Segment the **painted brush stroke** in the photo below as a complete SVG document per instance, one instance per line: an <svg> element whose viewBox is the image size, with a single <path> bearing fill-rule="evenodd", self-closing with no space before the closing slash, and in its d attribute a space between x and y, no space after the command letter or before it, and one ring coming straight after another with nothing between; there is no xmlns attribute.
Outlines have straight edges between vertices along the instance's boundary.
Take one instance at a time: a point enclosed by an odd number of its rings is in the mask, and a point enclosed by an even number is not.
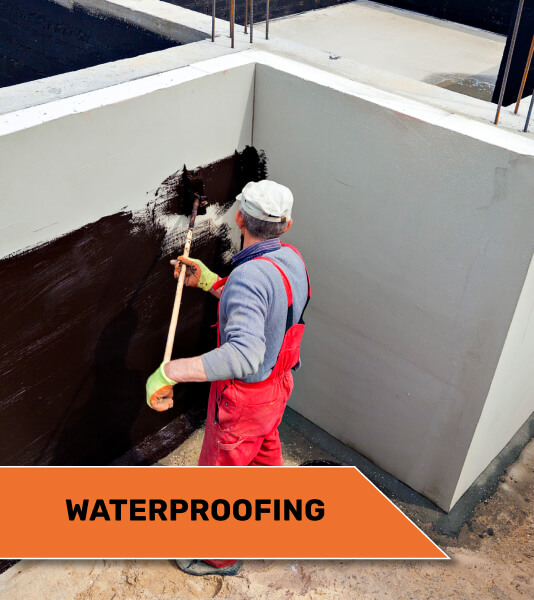
<svg viewBox="0 0 534 600"><path fill-rule="evenodd" d="M0 310L2 314L0 340L0 465L58 465L151 464L185 439L203 422L208 384L177 385L174 410L162 414L149 410L144 401L144 382L162 358L176 285L169 262L182 248L187 222L183 177L194 179L209 203L206 216L199 218L191 253L225 275L228 271L227 262L240 238L231 232L229 210L244 183L266 177L266 157L252 148L193 171L179 170L164 181L143 213L121 212L98 221L31 250L0 261ZM195 290L185 290L175 345L175 357L190 356L209 350L215 343L213 324L216 318L216 299Z"/></svg>

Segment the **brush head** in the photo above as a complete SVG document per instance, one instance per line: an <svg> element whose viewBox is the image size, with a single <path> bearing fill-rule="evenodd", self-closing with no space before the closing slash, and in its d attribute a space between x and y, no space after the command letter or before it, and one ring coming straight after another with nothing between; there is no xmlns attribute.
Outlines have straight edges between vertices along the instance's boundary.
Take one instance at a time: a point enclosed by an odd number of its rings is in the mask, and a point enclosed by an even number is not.
<svg viewBox="0 0 534 600"><path fill-rule="evenodd" d="M188 171L184 164L184 168L179 178L176 186L175 203L175 209L178 214L182 214L188 216L192 215L194 202L198 197L200 200L197 215L205 215L208 203L204 195L204 185L200 176L193 171Z"/></svg>

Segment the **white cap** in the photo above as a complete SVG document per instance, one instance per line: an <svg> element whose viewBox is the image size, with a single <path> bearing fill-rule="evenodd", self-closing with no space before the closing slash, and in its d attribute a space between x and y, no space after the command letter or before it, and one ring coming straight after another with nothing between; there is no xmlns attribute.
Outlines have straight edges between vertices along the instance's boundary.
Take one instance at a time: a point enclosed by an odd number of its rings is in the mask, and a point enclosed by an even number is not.
<svg viewBox="0 0 534 600"><path fill-rule="evenodd" d="M264 221L284 223L290 219L293 202L293 193L286 187L273 181L264 180L259 182L250 182L245 186L240 194L235 198L241 202L241 209L251 216Z"/></svg>

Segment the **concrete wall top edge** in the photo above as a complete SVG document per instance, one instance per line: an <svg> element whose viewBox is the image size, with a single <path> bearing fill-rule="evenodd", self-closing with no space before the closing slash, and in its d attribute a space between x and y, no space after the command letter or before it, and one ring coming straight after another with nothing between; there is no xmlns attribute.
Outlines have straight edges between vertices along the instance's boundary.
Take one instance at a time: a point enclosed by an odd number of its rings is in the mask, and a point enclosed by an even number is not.
<svg viewBox="0 0 534 600"><path fill-rule="evenodd" d="M261 50L245 50L240 52L194 63L187 66L72 97L6 114L0 117L0 135L5 135L20 129L38 125L47 121L74 113L117 102L161 88L179 84L203 73L212 73L226 70L254 62L331 88L346 94L352 95L400 113L474 138L492 145L498 146L526 156L534 156L534 139L477 119L455 114L428 104L373 87L324 70ZM167 4L154 0L141 0L150 4ZM133 4L132 0L122 0L121 4ZM187 10L195 16L204 16ZM109 0L100 0L108 4Z"/></svg>
<svg viewBox="0 0 534 600"><path fill-rule="evenodd" d="M352 95L400 113L476 139L526 156L534 156L534 137L494 126L491 121L483 122L477 117L472 117L456 114L421 101L410 99L389 91L380 90L368 84L361 83L302 63L264 51L251 50L248 53L257 63L333 89L349 95Z"/></svg>
<svg viewBox="0 0 534 600"><path fill-rule="evenodd" d="M229 54L234 51L220 44L212 44L210 39L176 46L162 50L81 69L7 87L0 89L0 115L6 114L70 97L78 96L92 91L105 89L126 82L140 79L161 73L181 68L222 55Z"/></svg>
<svg viewBox="0 0 534 600"><path fill-rule="evenodd" d="M198 41L211 34L211 17L168 3L157 0L73 0L72 4L79 5L91 10L104 12L133 23L156 33L172 37L178 36L180 40L186 43ZM216 18L216 34L220 35L224 29L225 33L228 26L224 20Z"/></svg>
<svg viewBox="0 0 534 600"><path fill-rule="evenodd" d="M43 124L69 115L92 110L108 105L114 104L163 89L175 86L204 76L237 68L255 62L245 53L237 53L203 61L187 66L97 90L8 113L0 116L0 136L8 135L16 132Z"/></svg>
<svg viewBox="0 0 534 600"><path fill-rule="evenodd" d="M80 26L80 19L85 19L84 23L113 23L118 27L125 26L127 31L136 32L137 47L133 42L126 44L115 35L116 45L106 42L107 29L101 36L90 30L88 39L101 40L103 53L94 54L85 49L68 56L65 60L53 44L62 43L61 35L51 36L53 50L33 54L29 51L24 51L21 61L4 57L13 66L4 73L0 93L0 114L35 104L40 104L65 95L60 92L65 86L71 95L100 87L109 86L108 71L114 74L122 70L118 82L141 77L183 65L183 61L178 60L176 65L169 64L169 59L165 57L159 69L160 51L165 47L188 45L211 39L212 21L210 17L176 6L156 0L134 1L90 0L51 0L43 2L46 18L65 18ZM225 43L228 36L228 23L216 18L215 25L216 42L206 56L231 52L230 45ZM34 30L47 41L47 32L52 26L49 22L37 19L38 4L33 6L35 14L29 8ZM36 86L27 88L28 96L20 99L22 92L16 86L35 82ZM17 44L8 40L7 52L16 53ZM190 62L195 62L204 58L192 52ZM15 90L13 100L5 94L11 87ZM62 75L64 79L51 82L50 78ZM140 59L131 63L123 63L132 57ZM9 13L7 17L8 22L15 17ZM141 46L138 37L145 42L145 48ZM79 82L79 90L70 82ZM55 94L47 92L49 88L57 90ZM93 71L94 66L103 67L98 71ZM66 35L73 35L68 26Z"/></svg>

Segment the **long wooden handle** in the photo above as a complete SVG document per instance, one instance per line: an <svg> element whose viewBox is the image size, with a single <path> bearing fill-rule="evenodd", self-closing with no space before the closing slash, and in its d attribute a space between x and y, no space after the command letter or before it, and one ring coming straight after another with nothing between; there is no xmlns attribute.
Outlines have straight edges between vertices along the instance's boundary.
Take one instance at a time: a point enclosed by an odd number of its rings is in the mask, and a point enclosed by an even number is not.
<svg viewBox="0 0 534 600"><path fill-rule="evenodd" d="M182 264L178 280L175 298L168 335L166 345L163 362L167 362L171 360L174 341L177 327L180 308L183 289L186 273L186 266ZM193 234L193 230L200 199L197 197L194 203L193 210L188 230L184 249L182 254L185 258L189 257Z"/></svg>

